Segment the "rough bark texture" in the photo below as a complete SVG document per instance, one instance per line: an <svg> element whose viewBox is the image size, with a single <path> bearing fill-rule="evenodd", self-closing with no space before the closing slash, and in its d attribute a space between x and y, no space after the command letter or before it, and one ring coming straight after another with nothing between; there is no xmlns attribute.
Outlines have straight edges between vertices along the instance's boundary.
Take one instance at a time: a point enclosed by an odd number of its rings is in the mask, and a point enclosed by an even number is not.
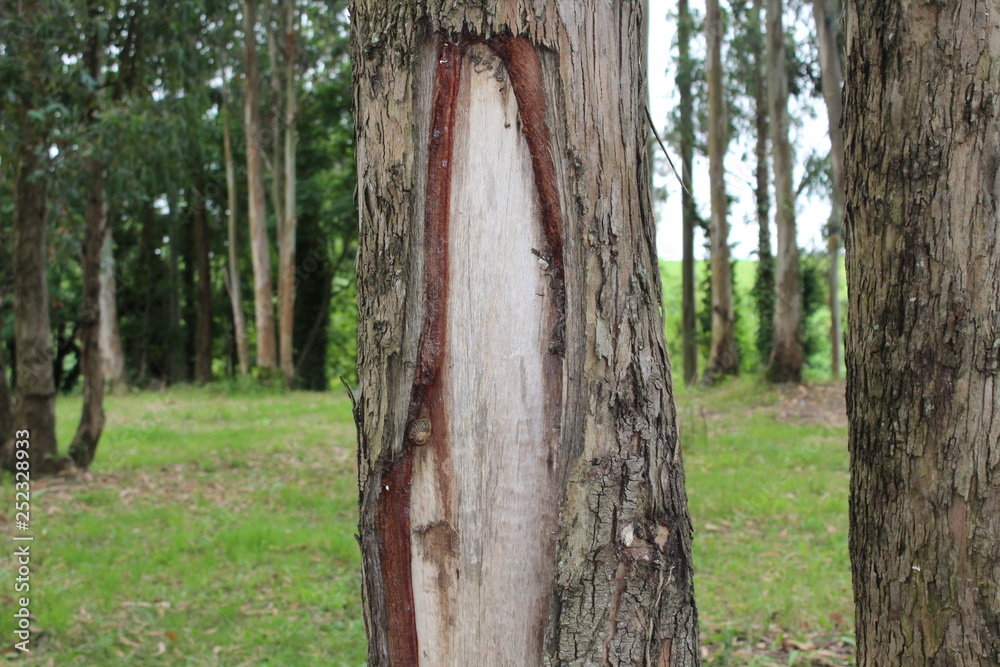
<svg viewBox="0 0 1000 667"><path fill-rule="evenodd" d="M243 5L244 49L244 63L246 74L245 109L245 129L247 148L248 211L253 272L254 276L255 316L257 340L257 366L263 369L274 369L277 364L275 338L274 309L272 301L271 261L268 238L262 156L262 133L258 93L259 79L257 60L256 29L256 0L249 0Z"/></svg>
<svg viewBox="0 0 1000 667"><path fill-rule="evenodd" d="M280 226L278 299L279 321L279 361L286 385L291 386L295 372L293 337L294 325L296 233L296 140L295 121L297 114L298 90L296 74L297 17L295 0L285 0L286 15L285 54L284 164L285 172L283 221Z"/></svg>
<svg viewBox="0 0 1000 667"><path fill-rule="evenodd" d="M847 152L848 402L852 474L850 531L859 666L925 665L957 667L1000 664L1000 319L1000 246L997 239L1000 151L1000 33L997 8L991 3L902 4L880 1L847 3L848 59L844 123Z"/></svg>
<svg viewBox="0 0 1000 667"><path fill-rule="evenodd" d="M693 160L695 141L692 83L693 63L690 52L691 35L694 28L687 0L678 0L678 70L676 81L679 92L679 144L682 166L682 224L682 324L684 379L688 386L697 380L699 348L697 334L697 314L694 245L695 229L698 219L693 193Z"/></svg>
<svg viewBox="0 0 1000 667"><path fill-rule="evenodd" d="M732 290L732 271L728 241L728 202L725 187L725 169L724 160L728 142L728 121L724 98L721 55L722 31L721 13L718 0L707 0L705 26L707 45L707 63L709 130L708 142L711 197L711 218L709 235L711 247L711 290L712 324L709 354L704 379L708 385L724 376L739 374L739 360L735 336L735 319Z"/></svg>
<svg viewBox="0 0 1000 667"><path fill-rule="evenodd" d="M831 370L834 378L839 378L842 364L841 350L842 346L841 309L839 297L839 262L841 230L844 211L845 184L844 179L844 140L841 126L843 77L838 39L840 32L840 4L838 0L813 0L814 17L816 22L822 81L822 87L828 113L833 183L831 219L828 224L828 252L830 259L828 274L829 301L831 310Z"/></svg>
<svg viewBox="0 0 1000 667"><path fill-rule="evenodd" d="M792 150L788 137L788 76L785 53L785 37L782 18L783 0L767 0L767 32L768 94L776 205L777 252L776 263L776 295L772 349L766 374L768 380L774 382L800 382L804 355L801 338L802 302L794 207Z"/></svg>
<svg viewBox="0 0 1000 667"><path fill-rule="evenodd" d="M11 469L14 434L14 406L10 390L4 342L0 340L0 468L7 470ZM8 255L7 240L2 223L0 223L0 263L6 267L10 267L10 256ZM0 269L0 300L4 297L8 288L8 280L13 279L6 269ZM5 323L0 315L0 331Z"/></svg>
<svg viewBox="0 0 1000 667"><path fill-rule="evenodd" d="M194 251L197 276L197 311L196 322L194 379L200 384L212 382L212 290L209 251L208 215L204 200L197 202L192 213ZM202 193L205 189L201 187L197 190Z"/></svg>
<svg viewBox="0 0 1000 667"><path fill-rule="evenodd" d="M693 598L689 527L671 384L659 310L660 290L649 201L641 64L640 3L553 2L528 11L514 2L460 2L441 10L402 0L357 0L352 6L360 209L359 290L359 483L366 625L371 664L698 664L697 622Z"/></svg>
<svg viewBox="0 0 1000 667"><path fill-rule="evenodd" d="M85 226L81 259L83 295L79 330L80 352L80 366L83 376L83 402L79 424L69 449L70 457L78 468L87 469L93 462L105 422L103 406L105 387L104 367L100 342L101 320L101 260L108 222L108 208L105 190L106 168L102 143L99 138L91 146L93 153L88 159L87 171L90 175L84 218ZM88 37L88 47L84 60L92 80L100 80L103 57L101 37L95 29ZM103 90L93 95L88 113L89 121L95 125L103 102ZM88 7L92 20L96 18L98 11L96 4Z"/></svg>
<svg viewBox="0 0 1000 667"><path fill-rule="evenodd" d="M124 355L119 329L117 309L117 286L113 248L112 226L109 219L104 228L104 237L102 241L100 267L100 308L99 341L104 379L114 385L118 385L126 382Z"/></svg>
<svg viewBox="0 0 1000 667"><path fill-rule="evenodd" d="M237 220L237 195L234 162L231 143L228 103L223 103L223 121L224 157L226 174L228 215L227 222L228 256L226 287L230 298L233 313L237 355L241 377L246 378L250 371L249 343L243 309L242 290L239 272Z"/></svg>
<svg viewBox="0 0 1000 667"><path fill-rule="evenodd" d="M70 456L77 467L85 469L92 463L103 428L105 419L103 408L104 390L104 377L99 335L100 329L101 249L103 245L107 220L107 205L105 197L105 165L100 158L90 158L88 171L91 175L85 212L85 229L82 252L82 271L83 293L81 317L79 332L81 355L80 363L83 376L83 404L80 421L69 450Z"/></svg>

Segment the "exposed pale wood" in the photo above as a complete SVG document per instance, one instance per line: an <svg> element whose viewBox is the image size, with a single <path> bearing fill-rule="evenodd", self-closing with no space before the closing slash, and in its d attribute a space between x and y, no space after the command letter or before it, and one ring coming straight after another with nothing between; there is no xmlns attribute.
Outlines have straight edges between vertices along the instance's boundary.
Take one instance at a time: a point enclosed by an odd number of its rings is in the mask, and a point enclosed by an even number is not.
<svg viewBox="0 0 1000 667"><path fill-rule="evenodd" d="M229 294L233 313L237 355L241 377L246 378L250 370L249 345L243 308L242 290L239 272L237 221L237 197L234 160L232 152L228 98L222 104L222 120L224 144L224 155L227 189L227 205L228 209L227 222L228 257L226 286Z"/></svg>
<svg viewBox="0 0 1000 667"><path fill-rule="evenodd" d="M115 386L126 380L123 350L119 330L117 308L117 284L113 251L112 226L109 221L105 226L104 235L101 250L100 279L100 309L102 314L99 326L99 340L104 378Z"/></svg>
<svg viewBox="0 0 1000 667"><path fill-rule="evenodd" d="M517 102L508 85L494 79L501 62L483 45L468 49L462 73L457 111L449 234L450 283L444 372L445 406L448 432L432 436L432 443L415 450L411 502L413 575L420 658L427 664L541 664L540 634L548 609L554 561L557 499L556 454L558 430L546 408L544 365L552 335L552 297L540 259L533 252L544 246L528 145L518 130ZM451 476L449 493L439 493L440 477ZM442 457L438 443L444 443L451 450Z"/></svg>
<svg viewBox="0 0 1000 667"><path fill-rule="evenodd" d="M511 1L434 4L404 0L354 0L352 11L359 188L359 447L360 520L366 625L370 664L392 664L387 610L400 591L385 588L386 567L376 513L380 500L392 495L408 457L430 457L438 437L453 439L491 425L529 440L530 414L496 414L464 407L510 399L523 408L536 388L513 384L519 373L476 377L476 368L504 348L446 355L444 397L449 425L420 449L405 439L427 289L424 283L424 222L431 91L439 36L488 41L498 35L522 36L541 60L541 109L551 131L552 189L563 231L566 299L564 356L545 348L545 377L554 358L560 382L542 389L547 402L558 398L560 431L554 472L558 524L547 587L524 596L551 602L530 628L500 633L485 626L494 622L511 629L529 617L504 606L505 582L522 573L485 565L504 562L508 555L476 553L476 570L472 568L473 528L514 510L531 477L517 477L517 493L493 485L525 460L524 450L500 460L479 457L472 482L447 476L450 486L414 473L409 508L430 519L435 504L455 507L452 526L438 527L444 554L432 558L414 543L410 555L442 564L443 587L468 602L454 605L450 644L432 650L481 658L453 664L669 664L675 667L698 664L697 625L693 602L690 533L660 305L660 290L649 201L641 64L641 20L638 3L561 0L531 6ZM455 310L493 318L484 308L506 306L506 285L483 303L459 303L449 296L448 343L465 349L495 332L495 323L463 319ZM499 536L483 535L480 543L526 557L533 549L531 527L496 525ZM492 280L519 265L518 246L496 245L476 280ZM462 185L464 163L454 160L455 187L473 197L480 211L506 191L479 180L479 195ZM457 485L478 483L499 506L487 516L464 504ZM482 588L448 588L452 562L467 567L459 579L480 577ZM494 447L489 443L454 440L450 454L452 470L465 465L463 447ZM416 562L415 607L436 572ZM497 652L542 657L521 662L492 658ZM428 622L418 616L417 642L425 648ZM452 276L449 290L483 293ZM504 178L520 182L517 164L508 166ZM461 394L449 384L462 381L472 388ZM544 520L550 509L541 503L535 516ZM522 585L539 579L528 567ZM509 280L523 289L524 271ZM531 254L533 276L539 276L538 258ZM515 116L510 132L525 132ZM419 655L420 665L441 664ZM498 374L505 365L482 365ZM437 593L438 610L449 602ZM506 336L520 335L507 325Z"/></svg>

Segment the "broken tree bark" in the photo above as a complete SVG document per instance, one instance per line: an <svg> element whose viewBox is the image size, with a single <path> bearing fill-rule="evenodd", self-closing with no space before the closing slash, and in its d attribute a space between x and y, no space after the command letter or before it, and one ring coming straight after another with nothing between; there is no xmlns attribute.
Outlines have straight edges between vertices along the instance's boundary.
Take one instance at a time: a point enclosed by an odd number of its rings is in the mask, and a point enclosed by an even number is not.
<svg viewBox="0 0 1000 667"><path fill-rule="evenodd" d="M356 0L352 8L360 219L359 278L359 484L365 615L371 665L521 664L698 664L697 623L693 597L689 524L670 375L659 308L660 289L649 200L639 4L565 0L525 13L514 0L439 8L424 2Z"/></svg>

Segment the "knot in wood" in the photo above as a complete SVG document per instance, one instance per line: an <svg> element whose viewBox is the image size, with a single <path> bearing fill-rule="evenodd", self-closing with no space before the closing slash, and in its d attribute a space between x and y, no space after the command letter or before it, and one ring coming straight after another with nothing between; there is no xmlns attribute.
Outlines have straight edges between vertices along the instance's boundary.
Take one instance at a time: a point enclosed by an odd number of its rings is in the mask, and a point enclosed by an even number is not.
<svg viewBox="0 0 1000 667"><path fill-rule="evenodd" d="M419 418L412 421L408 427L406 433L407 438L415 445L420 446L426 444L430 437L432 429L430 420L426 418Z"/></svg>

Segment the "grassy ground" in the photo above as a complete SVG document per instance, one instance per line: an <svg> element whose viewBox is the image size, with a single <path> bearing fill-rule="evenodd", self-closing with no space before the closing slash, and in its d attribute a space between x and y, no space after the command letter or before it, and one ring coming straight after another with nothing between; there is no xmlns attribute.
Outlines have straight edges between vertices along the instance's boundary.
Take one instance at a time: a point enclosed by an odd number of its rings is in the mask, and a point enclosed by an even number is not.
<svg viewBox="0 0 1000 667"><path fill-rule="evenodd" d="M31 665L361 665L365 657L355 525L355 458L349 404L337 394L228 395L210 390L178 389L108 398L108 426L92 473L33 482L31 611L35 615ZM740 379L713 390L678 390L688 484L695 531L696 584L708 665L844 664L852 631L846 539L847 456L841 388L767 390ZM11 640L14 562L9 554L0 559L0 613L5 647ZM12 546L13 488L8 476L0 494L0 539ZM78 415L79 399L59 399L60 440L67 443Z"/></svg>
<svg viewBox="0 0 1000 667"><path fill-rule="evenodd" d="M694 550L696 595L709 665L849 665L853 642L853 612L847 539L849 469L842 385L789 387L779 391L756 384L754 379L737 379L710 390L677 390L690 508L695 531Z"/></svg>
<svg viewBox="0 0 1000 667"><path fill-rule="evenodd" d="M280 665L363 664L365 652L360 602L358 547L353 537L356 521L355 461L349 405L332 395L302 394L229 397L196 390L174 390L165 394L148 393L108 399L108 425L92 474L38 482L33 485L32 610L40 633L34 654L38 664L71 665ZM58 412L62 441L68 440L78 403L61 399ZM12 585L0 588L0 618L11 619ZM3 508L14 506L8 479L3 492ZM12 561L4 558L4 582L10 582ZM10 544L10 523L5 521L3 538Z"/></svg>

